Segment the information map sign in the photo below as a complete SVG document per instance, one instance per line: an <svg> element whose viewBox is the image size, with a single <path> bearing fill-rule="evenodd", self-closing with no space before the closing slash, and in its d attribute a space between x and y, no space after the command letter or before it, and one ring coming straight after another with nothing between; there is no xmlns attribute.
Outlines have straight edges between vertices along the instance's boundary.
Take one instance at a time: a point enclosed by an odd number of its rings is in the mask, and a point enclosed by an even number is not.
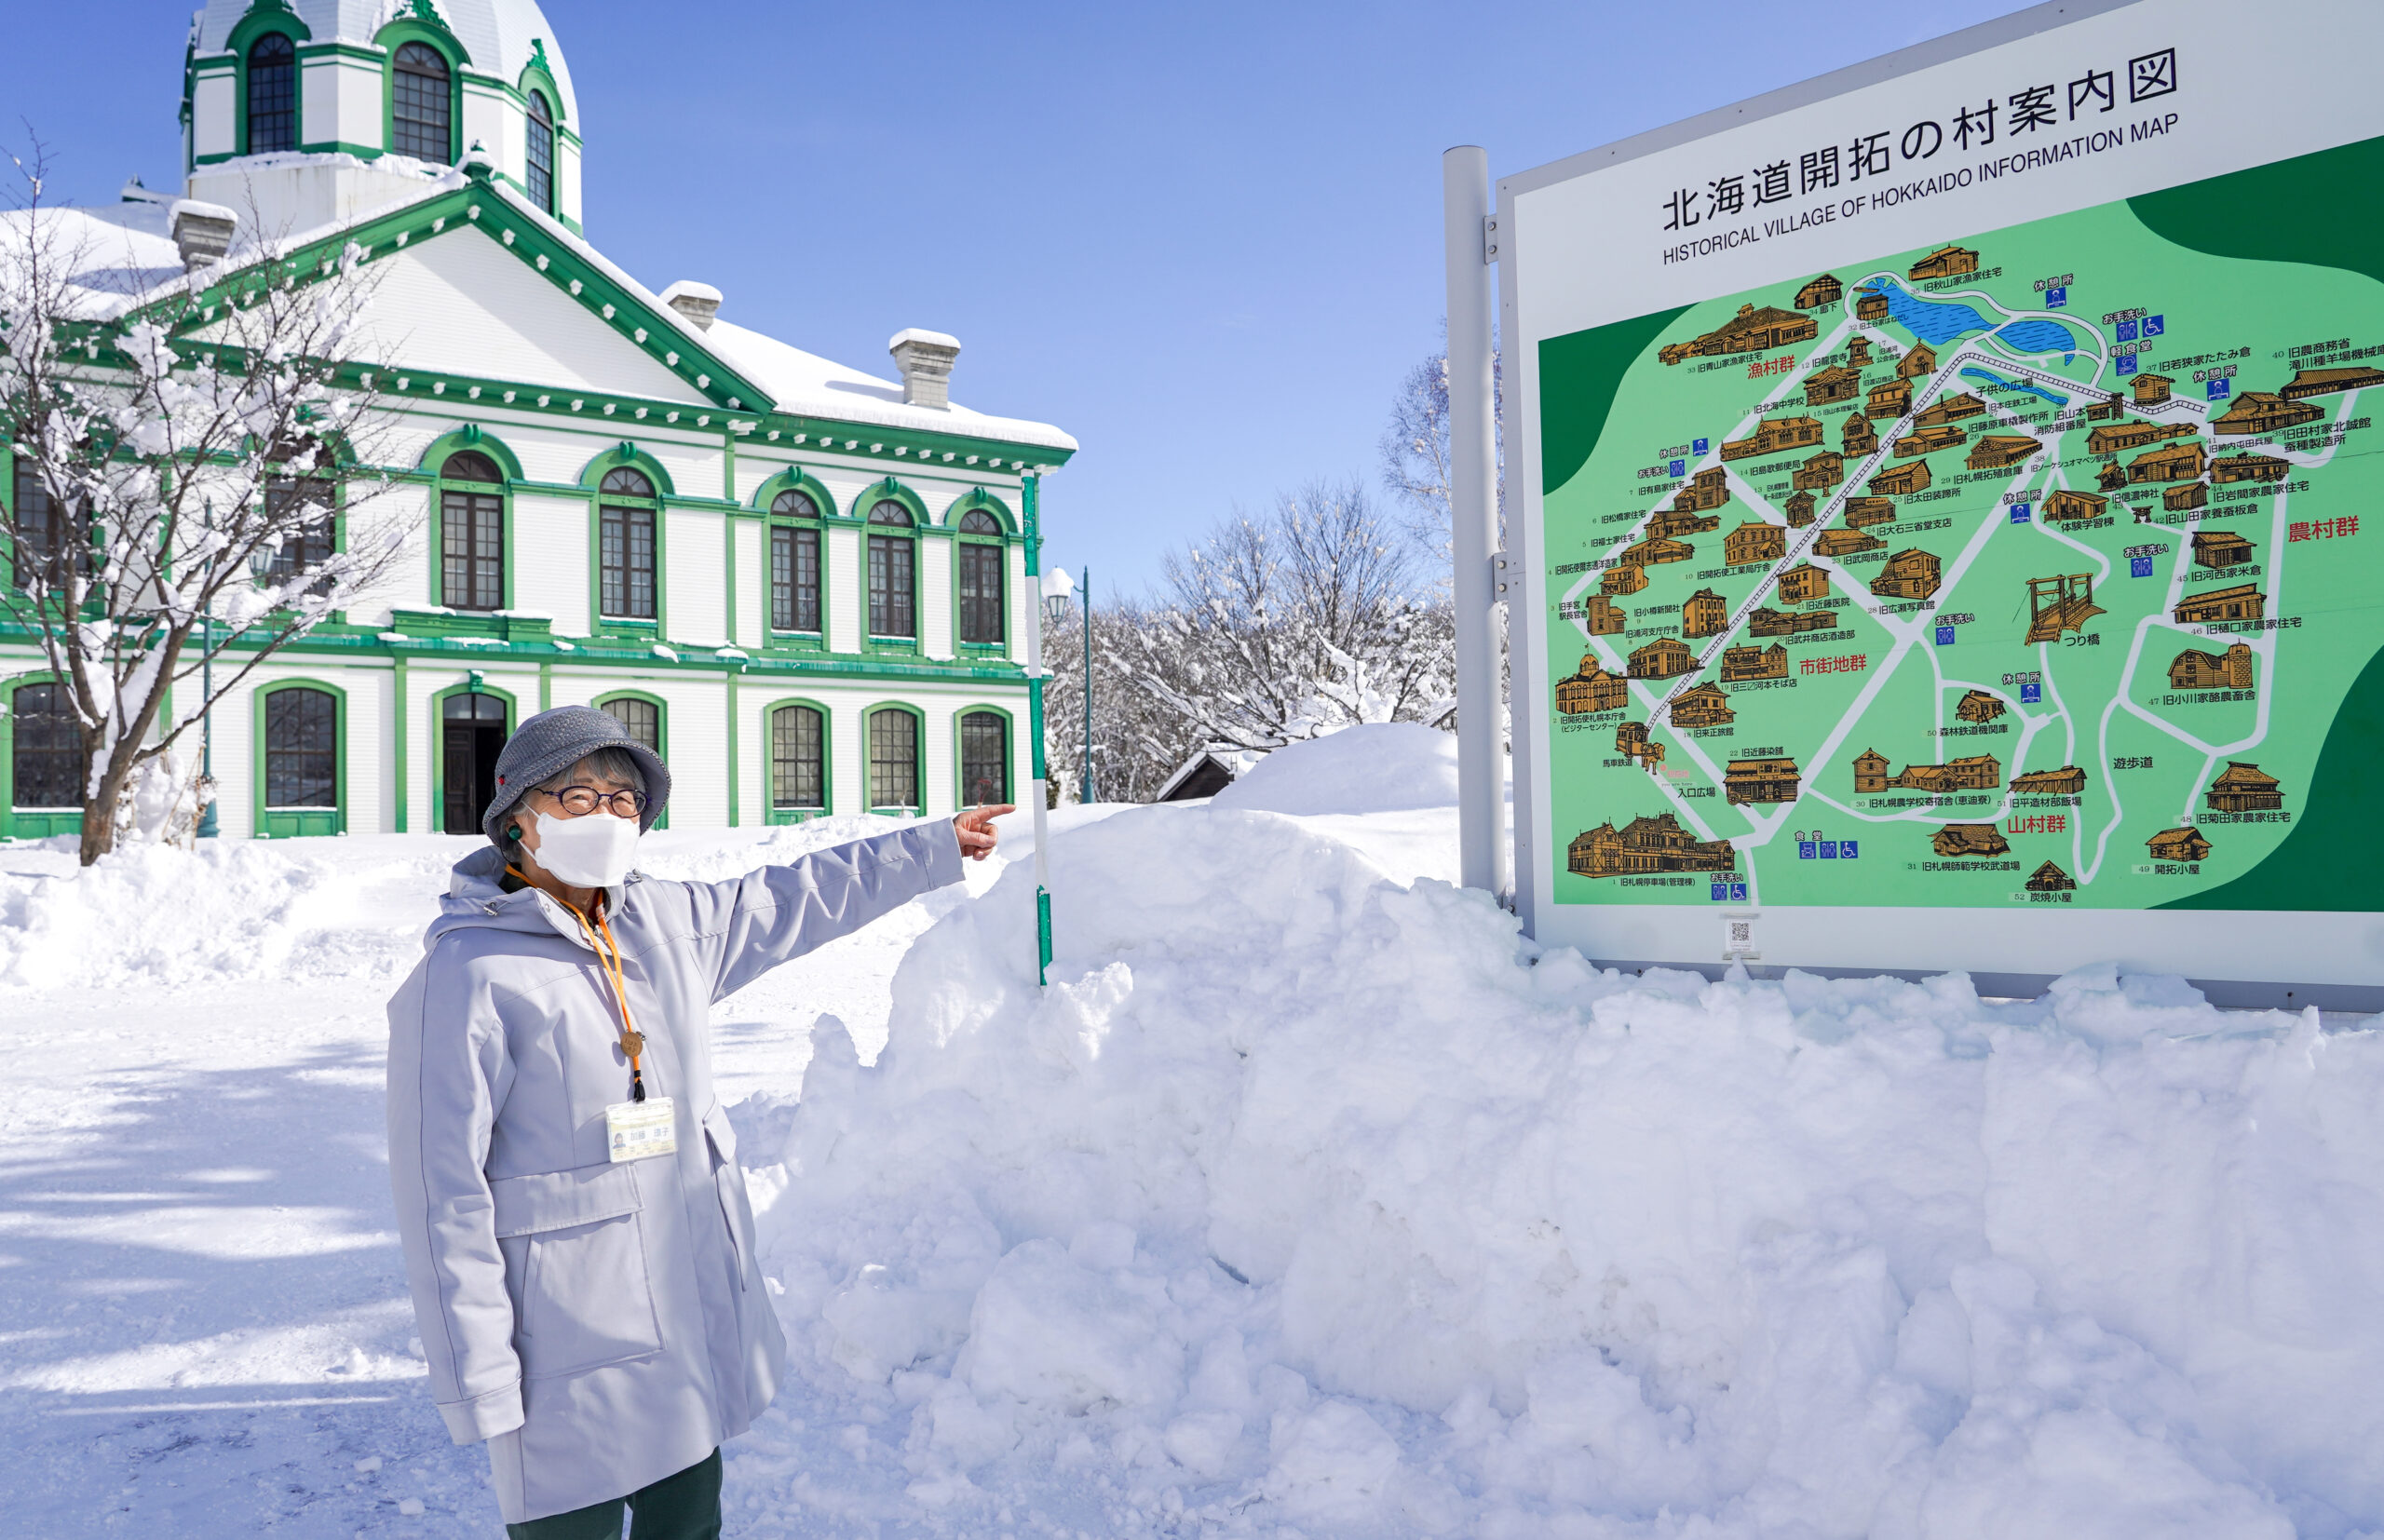
<svg viewBox="0 0 2384 1540"><path fill-rule="evenodd" d="M2375 0L2140 0L2039 9L1500 183L1497 232L1522 595L1514 603L1518 896L1534 934L1607 962L1937 970L2040 978L2100 960L2237 985L2220 998L2384 1003L2384 22Z"/></svg>

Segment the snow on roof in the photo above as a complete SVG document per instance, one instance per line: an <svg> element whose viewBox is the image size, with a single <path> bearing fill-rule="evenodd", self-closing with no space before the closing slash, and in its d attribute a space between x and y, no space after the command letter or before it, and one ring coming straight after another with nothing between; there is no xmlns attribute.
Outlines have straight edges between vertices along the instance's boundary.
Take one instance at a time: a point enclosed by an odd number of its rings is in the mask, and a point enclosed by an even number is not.
<svg viewBox="0 0 2384 1540"><path fill-rule="evenodd" d="M535 0L432 0L433 8L466 51L471 69L515 84L533 58L533 42L543 42L545 60L562 95L563 118L576 127L578 113L573 83L556 34ZM412 10L412 0L290 0L291 7L316 44L336 41L369 46L386 24ZM252 0L210 0L196 20L196 51L202 56L225 51L233 30L252 7Z"/></svg>
<svg viewBox="0 0 2384 1540"><path fill-rule="evenodd" d="M988 438L1071 453L1078 446L1072 437L1048 424L985 414L957 405L937 408L906 405L901 384L861 372L724 320L701 329L589 243L501 182L491 181L483 186L652 309L660 324L675 328L693 348L711 351L765 392L778 411L894 428ZM134 308L189 280L169 226L170 206L145 200L94 207L48 206L40 210L53 250L72 259L76 268L70 303L81 318L104 319ZM467 184L463 172L451 169L425 181L419 191L365 211L351 220L260 241L244 218L221 265L200 271L210 279L254 261L264 245L286 251ZM13 244L23 238L13 232L34 214L20 209L0 211L0 239ZM685 292L708 287L684 280L665 290ZM335 156L269 158L330 159Z"/></svg>

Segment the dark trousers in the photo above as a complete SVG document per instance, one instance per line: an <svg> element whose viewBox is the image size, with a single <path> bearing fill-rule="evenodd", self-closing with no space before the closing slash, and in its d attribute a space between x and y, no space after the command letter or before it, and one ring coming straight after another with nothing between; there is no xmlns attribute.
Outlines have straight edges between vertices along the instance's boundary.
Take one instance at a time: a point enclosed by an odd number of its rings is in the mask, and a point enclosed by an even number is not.
<svg viewBox="0 0 2384 1540"><path fill-rule="evenodd" d="M631 1517L631 1540L717 1540L721 1533L722 1456L717 1449L701 1462L629 1494L573 1510L507 1527L508 1540L621 1540L625 1508Z"/></svg>

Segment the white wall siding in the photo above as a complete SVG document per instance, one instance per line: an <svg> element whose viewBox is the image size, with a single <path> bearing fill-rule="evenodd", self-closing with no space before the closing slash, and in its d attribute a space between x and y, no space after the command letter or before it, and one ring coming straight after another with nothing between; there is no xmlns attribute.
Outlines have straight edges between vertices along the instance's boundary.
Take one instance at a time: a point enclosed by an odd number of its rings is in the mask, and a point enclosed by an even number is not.
<svg viewBox="0 0 2384 1540"><path fill-rule="evenodd" d="M765 538L765 527L762 520L738 519L733 524L736 551L737 599L734 643L742 649L757 649L765 645L770 601L770 574L768 547Z"/></svg>
<svg viewBox="0 0 2384 1540"><path fill-rule="evenodd" d="M302 114L298 135L302 143L316 143L338 138L340 126L341 70L336 58L307 60L301 66L301 95Z"/></svg>
<svg viewBox="0 0 2384 1540"><path fill-rule="evenodd" d="M833 652L856 653L860 649L863 598L866 591L866 573L860 532L850 528L827 529L822 565L829 569L828 588L827 644Z"/></svg>
<svg viewBox="0 0 2384 1540"><path fill-rule="evenodd" d="M460 141L467 148L477 142L493 159L497 169L520 181L525 151L522 115L495 90L467 76L462 92L462 116Z"/></svg>
<svg viewBox="0 0 2384 1540"><path fill-rule="evenodd" d="M947 538L936 537L918 540L918 597L921 612L920 638L924 654L931 659L949 660L954 656L955 615L954 542Z"/></svg>
<svg viewBox="0 0 2384 1540"><path fill-rule="evenodd" d="M667 530L668 633L671 639L708 647L726 644L725 547L722 515L711 511L666 508L663 514Z"/></svg>
<svg viewBox="0 0 2384 1540"><path fill-rule="evenodd" d="M235 82L231 70L197 74L193 88L193 151L197 157L234 154L237 148L235 116Z"/></svg>
<svg viewBox="0 0 2384 1540"><path fill-rule="evenodd" d="M590 631L590 577L593 554L589 547L589 505L584 497L522 491L514 493L514 543L508 556L513 566L513 608L518 611L550 615L555 634L582 637Z"/></svg>
<svg viewBox="0 0 2384 1540"><path fill-rule="evenodd" d="M386 148L385 98L384 74L377 66L359 61L340 60L336 80L338 94L336 128L338 139L346 143L374 148Z"/></svg>

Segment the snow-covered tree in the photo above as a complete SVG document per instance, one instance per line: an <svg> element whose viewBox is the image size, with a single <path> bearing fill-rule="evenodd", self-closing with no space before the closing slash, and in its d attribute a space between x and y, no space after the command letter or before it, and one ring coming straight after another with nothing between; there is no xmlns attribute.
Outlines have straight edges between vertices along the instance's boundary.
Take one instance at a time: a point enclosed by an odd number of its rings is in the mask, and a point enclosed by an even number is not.
<svg viewBox="0 0 2384 1540"><path fill-rule="evenodd" d="M400 557L411 521L375 516L386 480L354 468L372 460L373 397L355 345L369 293L359 250L301 256L271 239L236 246L227 261L129 298L86 286L86 276L109 257L77 243L77 224L42 203L40 168L20 166L24 190L0 223L0 439L14 454L14 493L0 519L10 580L0 588L0 613L33 634L74 711L83 754L81 856L86 865L109 850L121 831L168 836L185 825L196 724L210 700L237 688L262 663L370 588Z"/></svg>
<svg viewBox="0 0 2384 1540"><path fill-rule="evenodd" d="M1450 561L1452 537L1449 369L1445 349L1414 366L1402 378L1393 399L1389 419L1379 444L1384 485L1396 500L1403 531L1437 566L1445 567ZM1500 529L1504 528L1503 371L1501 356L1493 351L1494 425L1498 474Z"/></svg>
<svg viewBox="0 0 2384 1540"><path fill-rule="evenodd" d="M1191 729L1189 749L1211 743L1266 750L1361 723L1402 721L1441 722L1453 707L1453 628L1445 606L1418 598L1415 561L1355 480L1335 485L1317 482L1283 498L1263 520L1228 520L1207 541L1166 560L1167 595L1138 629L1138 684Z"/></svg>

